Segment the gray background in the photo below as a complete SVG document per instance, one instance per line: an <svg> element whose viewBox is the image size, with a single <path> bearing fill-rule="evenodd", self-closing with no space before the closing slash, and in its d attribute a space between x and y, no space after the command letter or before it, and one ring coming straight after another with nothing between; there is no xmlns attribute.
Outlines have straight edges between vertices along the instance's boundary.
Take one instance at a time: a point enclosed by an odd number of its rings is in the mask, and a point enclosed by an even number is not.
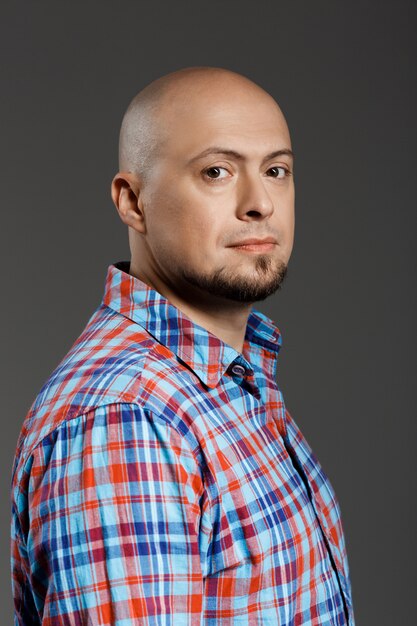
<svg viewBox="0 0 417 626"><path fill-rule="evenodd" d="M9 554L9 486L14 449L23 419L41 385L75 340L102 297L108 263L130 259L126 228L118 218L110 197L110 182L117 169L117 143L120 120L131 97L154 78L187 65L210 65L227 67L254 79L277 99L288 121L295 153L296 215L295 244L283 290L257 307L274 318L284 337L278 365L278 379L288 407L312 445L334 485L341 504L349 554L357 626L411 625L415 582L415 397L411 382L415 380L416 238L416 3L404 1L317 2L168 1L54 2L3 2L0 31L1 60L2 292L2 450L0 461L3 501L1 521L1 591L2 623L12 624Z"/></svg>

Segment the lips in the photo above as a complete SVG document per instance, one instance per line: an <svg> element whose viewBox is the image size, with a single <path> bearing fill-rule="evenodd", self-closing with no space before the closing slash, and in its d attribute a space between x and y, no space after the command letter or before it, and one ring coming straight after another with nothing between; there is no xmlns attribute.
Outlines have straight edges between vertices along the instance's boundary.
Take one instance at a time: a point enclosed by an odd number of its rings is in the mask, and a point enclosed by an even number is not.
<svg viewBox="0 0 417 626"><path fill-rule="evenodd" d="M255 238L249 238L233 244L228 247L234 248L237 252L242 253L251 254L268 253L274 250L277 243L276 239L272 237L268 237L263 239Z"/></svg>
<svg viewBox="0 0 417 626"><path fill-rule="evenodd" d="M268 244L268 243L272 244L276 244L277 242L276 238L270 237L266 237L268 238L262 239L252 238L240 241L233 244L232 243L230 247L240 246L251 245L257 245Z"/></svg>

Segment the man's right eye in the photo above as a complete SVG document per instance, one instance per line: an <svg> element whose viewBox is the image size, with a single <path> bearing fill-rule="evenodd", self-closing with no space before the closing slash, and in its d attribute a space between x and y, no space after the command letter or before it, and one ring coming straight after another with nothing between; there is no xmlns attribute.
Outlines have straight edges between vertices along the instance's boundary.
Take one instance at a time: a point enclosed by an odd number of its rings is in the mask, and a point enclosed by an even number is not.
<svg viewBox="0 0 417 626"><path fill-rule="evenodd" d="M209 180L218 180L223 178L225 177L216 176L216 174L221 170L225 170L223 171L227 172L226 168L218 166L212 166L203 170L203 174L209 178ZM215 175L213 178L210 174L210 173L214 173Z"/></svg>

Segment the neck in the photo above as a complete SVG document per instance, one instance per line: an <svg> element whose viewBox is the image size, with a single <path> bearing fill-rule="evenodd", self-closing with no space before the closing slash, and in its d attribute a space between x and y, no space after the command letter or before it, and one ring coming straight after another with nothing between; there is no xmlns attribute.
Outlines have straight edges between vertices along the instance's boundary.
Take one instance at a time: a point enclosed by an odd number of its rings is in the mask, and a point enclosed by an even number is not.
<svg viewBox="0 0 417 626"><path fill-rule="evenodd" d="M217 305L211 309L203 308L182 299L175 294L168 295L164 296L193 321L206 329L239 352L242 353L248 318L250 313L250 306L248 305L233 308L224 306L223 308Z"/></svg>
<svg viewBox="0 0 417 626"><path fill-rule="evenodd" d="M242 353L248 318L253 304L233 301L217 297L190 286L183 290L187 295L186 299L176 288L175 290L155 276L150 277L131 262L129 274L138 278L162 295L195 323L203 327L239 352Z"/></svg>

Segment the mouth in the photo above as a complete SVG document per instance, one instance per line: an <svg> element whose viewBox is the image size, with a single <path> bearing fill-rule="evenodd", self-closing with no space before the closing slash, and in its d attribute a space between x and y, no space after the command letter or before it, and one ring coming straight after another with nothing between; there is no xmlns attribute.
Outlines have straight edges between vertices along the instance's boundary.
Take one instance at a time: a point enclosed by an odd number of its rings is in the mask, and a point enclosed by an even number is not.
<svg viewBox="0 0 417 626"><path fill-rule="evenodd" d="M277 244L277 242L273 237L269 237L264 239L248 239L229 246L233 248L238 251L249 252L261 252L270 251L274 249Z"/></svg>

